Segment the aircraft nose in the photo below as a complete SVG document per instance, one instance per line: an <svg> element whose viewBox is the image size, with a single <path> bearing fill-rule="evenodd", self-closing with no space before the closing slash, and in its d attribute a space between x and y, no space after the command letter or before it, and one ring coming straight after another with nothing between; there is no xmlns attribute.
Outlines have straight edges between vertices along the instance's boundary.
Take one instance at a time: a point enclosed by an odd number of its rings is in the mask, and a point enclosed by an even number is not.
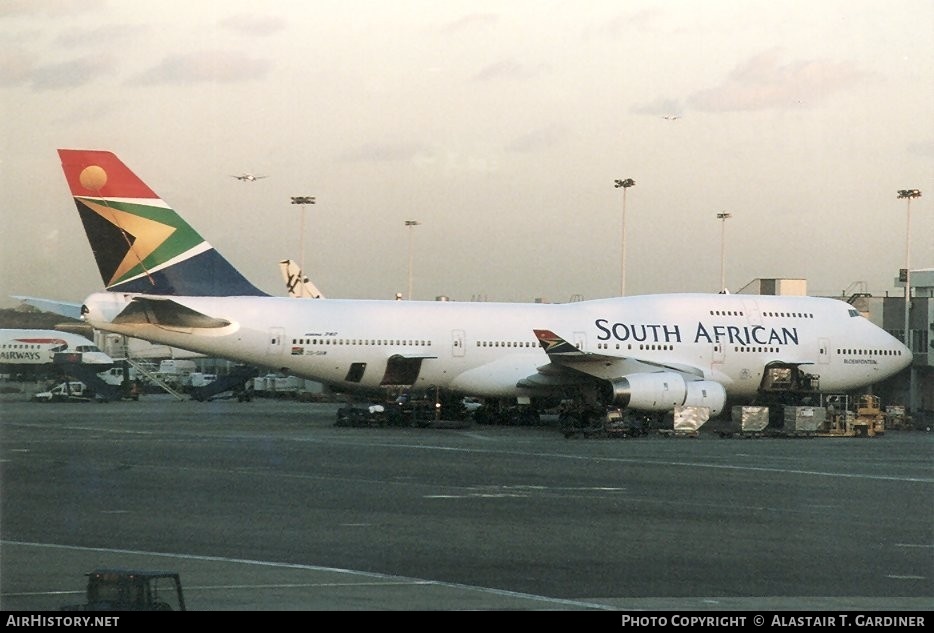
<svg viewBox="0 0 934 633"><path fill-rule="evenodd" d="M910 366L913 360L913 355L910 349L899 339L889 334L890 339L887 346L888 347L896 352L896 360L895 364L898 371Z"/></svg>
<svg viewBox="0 0 934 633"><path fill-rule="evenodd" d="M899 345L903 362L902 368L907 367L912 363L913 359L913 355L911 351L907 346L900 342L899 341Z"/></svg>

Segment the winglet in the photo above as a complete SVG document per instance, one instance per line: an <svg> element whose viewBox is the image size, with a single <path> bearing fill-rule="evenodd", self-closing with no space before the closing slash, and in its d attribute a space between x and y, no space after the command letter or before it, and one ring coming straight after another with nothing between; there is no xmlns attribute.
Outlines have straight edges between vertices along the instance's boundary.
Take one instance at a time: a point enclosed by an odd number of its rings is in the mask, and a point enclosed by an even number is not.
<svg viewBox="0 0 934 633"><path fill-rule="evenodd" d="M534 329L533 331L546 353L550 356L582 356L586 354L580 350L575 346L550 330L542 330Z"/></svg>

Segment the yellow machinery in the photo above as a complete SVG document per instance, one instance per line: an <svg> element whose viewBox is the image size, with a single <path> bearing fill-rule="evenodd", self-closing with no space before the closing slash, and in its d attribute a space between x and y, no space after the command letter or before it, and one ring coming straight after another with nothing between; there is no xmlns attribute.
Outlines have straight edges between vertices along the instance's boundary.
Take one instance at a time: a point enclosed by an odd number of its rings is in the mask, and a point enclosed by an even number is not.
<svg viewBox="0 0 934 633"><path fill-rule="evenodd" d="M827 418L819 435L835 437L871 437L884 434L885 430L885 416L880 407L879 397L871 394L858 395L855 411L849 409L849 398L845 396L830 396L827 400Z"/></svg>
<svg viewBox="0 0 934 633"><path fill-rule="evenodd" d="M853 426L856 435L870 437L885 434L885 417L880 405L879 397L871 394L860 395L857 404L856 415Z"/></svg>

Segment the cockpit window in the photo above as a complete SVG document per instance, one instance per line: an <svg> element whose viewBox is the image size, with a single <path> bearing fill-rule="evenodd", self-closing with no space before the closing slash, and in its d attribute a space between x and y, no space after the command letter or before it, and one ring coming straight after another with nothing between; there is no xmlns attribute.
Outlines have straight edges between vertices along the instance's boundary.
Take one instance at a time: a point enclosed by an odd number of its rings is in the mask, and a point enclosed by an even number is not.
<svg viewBox="0 0 934 633"><path fill-rule="evenodd" d="M860 316L859 312L855 309L850 309L848 310L850 317L858 317Z"/></svg>

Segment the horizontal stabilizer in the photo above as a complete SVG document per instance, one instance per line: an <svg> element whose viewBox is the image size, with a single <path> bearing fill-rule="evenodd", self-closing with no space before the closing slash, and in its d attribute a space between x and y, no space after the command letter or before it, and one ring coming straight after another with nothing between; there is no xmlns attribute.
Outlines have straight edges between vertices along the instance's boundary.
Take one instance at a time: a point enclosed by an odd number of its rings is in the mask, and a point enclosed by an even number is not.
<svg viewBox="0 0 934 633"><path fill-rule="evenodd" d="M42 298L14 295L10 295L14 298L19 300L25 304L36 308L44 312L48 312L75 319L81 319L81 303L65 302Z"/></svg>
<svg viewBox="0 0 934 633"><path fill-rule="evenodd" d="M169 299L160 299L137 297L111 322L121 325L134 324L149 324L169 327L190 328L221 328L230 325L230 321L212 317L198 312Z"/></svg>

